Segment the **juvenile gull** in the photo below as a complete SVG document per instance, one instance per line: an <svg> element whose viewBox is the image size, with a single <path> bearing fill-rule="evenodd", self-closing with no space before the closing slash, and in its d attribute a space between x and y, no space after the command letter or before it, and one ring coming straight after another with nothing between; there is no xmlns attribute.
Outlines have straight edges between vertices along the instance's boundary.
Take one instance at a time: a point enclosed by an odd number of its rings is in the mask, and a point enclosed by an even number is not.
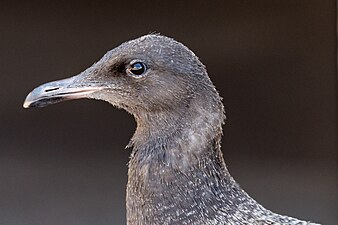
<svg viewBox="0 0 338 225"><path fill-rule="evenodd" d="M137 123L137 128L128 146L132 148L129 165L126 204L128 225L149 225L184 224L205 225L218 224L241 225L306 225L315 224L294 218L277 214L266 209L249 196L235 181L227 170L222 154L220 144L222 133L222 126L225 118L224 109L219 95L207 74L205 67L194 53L182 44L168 37L152 34L127 42L108 52L96 63L78 75L70 78L44 84L36 88L25 98L24 107L41 107L70 99L89 98L107 101L116 107L124 109L133 115Z"/></svg>

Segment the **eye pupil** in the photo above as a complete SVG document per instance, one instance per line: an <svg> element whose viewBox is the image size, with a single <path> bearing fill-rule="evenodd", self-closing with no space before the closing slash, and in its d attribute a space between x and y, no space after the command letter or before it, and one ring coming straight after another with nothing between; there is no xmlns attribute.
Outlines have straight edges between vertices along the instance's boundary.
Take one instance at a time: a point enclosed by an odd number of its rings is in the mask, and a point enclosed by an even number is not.
<svg viewBox="0 0 338 225"><path fill-rule="evenodd" d="M140 76L146 71L146 67L144 63L140 62L136 62L132 64L130 68L130 73L131 71L132 75Z"/></svg>

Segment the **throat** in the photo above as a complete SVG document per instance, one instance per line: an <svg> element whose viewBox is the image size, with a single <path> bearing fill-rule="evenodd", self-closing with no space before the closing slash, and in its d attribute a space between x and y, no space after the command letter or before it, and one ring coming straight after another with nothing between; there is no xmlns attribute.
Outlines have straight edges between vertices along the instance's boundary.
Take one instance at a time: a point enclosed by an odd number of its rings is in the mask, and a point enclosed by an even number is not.
<svg viewBox="0 0 338 225"><path fill-rule="evenodd" d="M154 118L161 118L162 127L157 125L155 130L153 124L140 124L132 140L133 150L129 164L127 194L127 216L129 224L137 224L137 220L143 222L140 224L174 224L182 219L182 214L188 222L199 218L204 215L212 216L209 209L221 204L224 193L224 183L229 184L229 190L236 186L225 166L220 148L220 140L222 132L223 112L204 113L190 115L170 116L171 122L158 116Z"/></svg>
<svg viewBox="0 0 338 225"><path fill-rule="evenodd" d="M208 161L208 163L220 165L221 167L225 167L221 153L220 146L220 141L222 134L222 126L224 118L223 108L221 104L217 107L201 107L197 105L191 104L188 111L184 105L174 111L166 110L150 114L148 113L136 116L137 126L136 131L129 145L133 147L131 156L130 165L144 165L159 167L163 164L165 170L176 169L183 171L197 165L203 161Z"/></svg>

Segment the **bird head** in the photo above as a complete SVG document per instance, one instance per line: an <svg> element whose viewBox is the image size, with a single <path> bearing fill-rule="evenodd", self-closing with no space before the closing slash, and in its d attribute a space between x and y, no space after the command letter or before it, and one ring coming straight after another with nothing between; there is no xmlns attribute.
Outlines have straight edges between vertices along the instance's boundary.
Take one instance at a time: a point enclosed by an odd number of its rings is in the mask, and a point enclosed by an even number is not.
<svg viewBox="0 0 338 225"><path fill-rule="evenodd" d="M67 100L83 98L92 98L107 101L115 106L123 108L132 113L136 110L159 110L171 108L178 104L187 100L190 95L196 92L196 83L203 83L206 78L205 68L195 55L187 48L180 43L168 37L157 35L147 35L137 39L127 42L108 52L96 63L84 71L77 75L66 79L50 82L42 85L34 89L27 97L24 103L24 108L35 107L42 107L59 102Z"/></svg>

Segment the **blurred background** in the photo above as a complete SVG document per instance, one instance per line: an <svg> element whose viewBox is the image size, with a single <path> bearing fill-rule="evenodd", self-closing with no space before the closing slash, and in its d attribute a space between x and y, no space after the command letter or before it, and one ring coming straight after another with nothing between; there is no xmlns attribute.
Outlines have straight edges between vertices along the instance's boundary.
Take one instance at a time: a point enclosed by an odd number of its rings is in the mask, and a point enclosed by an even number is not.
<svg viewBox="0 0 338 225"><path fill-rule="evenodd" d="M100 59L103 54L123 42L151 32L157 32L174 38L191 48L207 67L210 77L223 97L227 115L222 148L230 172L246 191L266 207L276 212L328 224L338 224L337 162L336 73L336 6L333 0L296 0L170 1L128 1L57 1L53 2L13 1L0 3L0 75L1 79L0 98L0 225L92 225L125 224L125 190L127 179L127 164L130 151L124 149L136 126L132 116L105 103L91 100L82 100L67 102L40 109L23 109L22 104L26 95L39 84L77 74Z"/></svg>

